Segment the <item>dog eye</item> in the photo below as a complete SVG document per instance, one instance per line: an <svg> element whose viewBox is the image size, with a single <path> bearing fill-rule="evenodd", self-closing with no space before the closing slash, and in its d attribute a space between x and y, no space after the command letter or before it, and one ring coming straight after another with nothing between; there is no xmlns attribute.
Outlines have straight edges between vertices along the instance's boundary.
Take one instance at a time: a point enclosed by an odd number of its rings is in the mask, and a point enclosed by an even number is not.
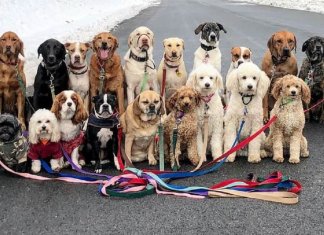
<svg viewBox="0 0 324 235"><path fill-rule="evenodd" d="M12 42L13 40L14 42L18 40L16 38L12 38Z"/></svg>
<svg viewBox="0 0 324 235"><path fill-rule="evenodd" d="M140 33L135 34L138 36L140 36Z"/></svg>
<svg viewBox="0 0 324 235"><path fill-rule="evenodd" d="M97 38L100 40L103 38L101 36Z"/></svg>
<svg viewBox="0 0 324 235"><path fill-rule="evenodd" d="M72 49L71 52L75 52L75 49Z"/></svg>
<svg viewBox="0 0 324 235"><path fill-rule="evenodd" d="M256 80L256 77L254 75L253 80Z"/></svg>
<svg viewBox="0 0 324 235"><path fill-rule="evenodd" d="M200 77L200 80L203 80L204 77Z"/></svg>
<svg viewBox="0 0 324 235"><path fill-rule="evenodd" d="M297 85L294 87L299 88L299 86Z"/></svg>
<svg viewBox="0 0 324 235"><path fill-rule="evenodd" d="M281 44L282 42L281 38L280 40L277 40L277 43Z"/></svg>
<svg viewBox="0 0 324 235"><path fill-rule="evenodd" d="M288 42L289 43L293 43L293 40L289 39Z"/></svg>
<svg viewBox="0 0 324 235"><path fill-rule="evenodd" d="M290 85L287 85L287 88L290 88Z"/></svg>
<svg viewBox="0 0 324 235"><path fill-rule="evenodd" d="M4 38L0 39L3 41L6 41L6 39Z"/></svg>
<svg viewBox="0 0 324 235"><path fill-rule="evenodd" d="M49 123L51 121L47 120L46 121L45 123Z"/></svg>
<svg viewBox="0 0 324 235"><path fill-rule="evenodd" d="M180 99L184 99L186 97L182 96L181 95Z"/></svg>
<svg viewBox="0 0 324 235"><path fill-rule="evenodd" d="M40 124L42 122L39 120L36 122Z"/></svg>
<svg viewBox="0 0 324 235"><path fill-rule="evenodd" d="M248 59L248 55L244 55L243 57L244 59Z"/></svg>
<svg viewBox="0 0 324 235"><path fill-rule="evenodd" d="M166 45L169 47L171 47L171 44Z"/></svg>
<svg viewBox="0 0 324 235"><path fill-rule="evenodd" d="M150 35L150 32L147 32L148 35Z"/></svg>
<svg viewBox="0 0 324 235"><path fill-rule="evenodd" d="M211 80L214 78L211 76L210 79Z"/></svg>
<svg viewBox="0 0 324 235"><path fill-rule="evenodd" d="M180 47L180 44L177 44L176 47Z"/></svg>
<svg viewBox="0 0 324 235"><path fill-rule="evenodd" d="M247 80L245 79L248 77L244 76L242 78L243 80Z"/></svg>
<svg viewBox="0 0 324 235"><path fill-rule="evenodd" d="M146 101L141 102L146 105L149 104L149 103L150 102Z"/></svg>
<svg viewBox="0 0 324 235"><path fill-rule="evenodd" d="M188 97L191 101L193 97L191 96Z"/></svg>
<svg viewBox="0 0 324 235"><path fill-rule="evenodd" d="M154 104L158 104L160 102L156 100L155 102L154 100Z"/></svg>
<svg viewBox="0 0 324 235"><path fill-rule="evenodd" d="M81 49L80 51L81 53L85 52L85 50Z"/></svg>

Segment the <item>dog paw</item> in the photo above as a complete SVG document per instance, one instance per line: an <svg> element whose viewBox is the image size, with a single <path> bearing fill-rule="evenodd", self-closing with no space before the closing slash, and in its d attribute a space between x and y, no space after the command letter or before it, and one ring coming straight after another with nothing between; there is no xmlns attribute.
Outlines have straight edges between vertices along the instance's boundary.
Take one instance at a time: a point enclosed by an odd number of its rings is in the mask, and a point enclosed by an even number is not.
<svg viewBox="0 0 324 235"><path fill-rule="evenodd" d="M273 157L273 161L278 162L276 163L280 163L284 162L284 158L282 157Z"/></svg>
<svg viewBox="0 0 324 235"><path fill-rule="evenodd" d="M80 161L79 159L79 165L81 166L85 166L86 162L85 164L85 160L81 159Z"/></svg>
<svg viewBox="0 0 324 235"><path fill-rule="evenodd" d="M67 161L63 163L63 168L68 168L70 165L71 164Z"/></svg>
<svg viewBox="0 0 324 235"><path fill-rule="evenodd" d="M300 156L304 158L308 158L309 156L309 152L307 149L304 153L303 151Z"/></svg>
<svg viewBox="0 0 324 235"><path fill-rule="evenodd" d="M96 173L101 173L102 171L102 166L99 160L97 163L96 161L95 172Z"/></svg>
<svg viewBox="0 0 324 235"><path fill-rule="evenodd" d="M234 162L235 160L235 156L229 156L226 158L226 162Z"/></svg>
<svg viewBox="0 0 324 235"><path fill-rule="evenodd" d="M157 164L157 160L155 158L151 158L150 160L149 158L149 165L156 165Z"/></svg>
<svg viewBox="0 0 324 235"><path fill-rule="evenodd" d="M41 169L41 164L39 160L36 160L32 161L31 171L34 173L39 173Z"/></svg>
<svg viewBox="0 0 324 235"><path fill-rule="evenodd" d="M300 162L300 159L298 158L289 158L289 162L293 164L296 164Z"/></svg>

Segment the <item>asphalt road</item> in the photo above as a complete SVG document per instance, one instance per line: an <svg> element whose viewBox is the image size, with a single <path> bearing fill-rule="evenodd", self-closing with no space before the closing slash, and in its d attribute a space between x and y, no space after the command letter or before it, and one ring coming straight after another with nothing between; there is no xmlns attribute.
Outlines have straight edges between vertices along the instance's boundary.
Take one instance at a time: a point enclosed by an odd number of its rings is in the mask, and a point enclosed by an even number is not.
<svg viewBox="0 0 324 235"><path fill-rule="evenodd" d="M286 162L278 164L266 159L258 164L250 164L243 158L231 164L226 164L217 172L201 177L175 181L174 183L191 186L209 186L224 179L235 178L244 179L250 171L262 177L274 171L279 170L302 183L303 191L300 195L300 203L290 206L247 199L215 199L195 200L170 196L154 195L132 200L104 198L97 193L97 187L55 182L40 182L14 177L0 170L0 234L147 234L199 234L203 233L212 234L324 234L323 183L324 170L323 157L324 150L323 139L324 126L317 124L307 124L305 134L309 141L310 157L296 166ZM297 55L299 64L304 56L300 49L303 41L314 35L324 35L324 15L313 13L262 6L240 4L219 0L165 0L159 5L144 10L137 16L122 23L113 30L120 40L119 53L123 56L127 49L127 38L132 29L144 24L155 32L156 40L154 53L156 64L159 64L162 54L162 39L177 35L185 40L185 61L189 72L193 63L193 53L199 45L198 36L194 35L194 30L201 22L216 21L223 24L228 33L221 35L220 48L223 54L222 65L223 75L226 74L230 61L230 50L232 46L240 45L252 48L254 62L260 64L269 37L276 31L286 29L293 31L296 35L298 43ZM106 173L117 174L112 170L106 170ZM144 164L137 164L139 168L147 166ZM192 169L187 164L184 169Z"/></svg>

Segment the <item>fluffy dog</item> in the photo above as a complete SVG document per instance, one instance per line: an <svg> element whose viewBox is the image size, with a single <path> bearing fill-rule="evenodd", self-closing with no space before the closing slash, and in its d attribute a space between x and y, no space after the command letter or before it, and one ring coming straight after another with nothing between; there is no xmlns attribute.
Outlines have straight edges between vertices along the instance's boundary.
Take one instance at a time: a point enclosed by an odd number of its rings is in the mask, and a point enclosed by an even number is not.
<svg viewBox="0 0 324 235"><path fill-rule="evenodd" d="M224 152L228 151L231 147L235 139L242 120L246 120L240 136L240 140L244 139L261 128L263 124L262 99L266 94L270 85L270 81L266 74L262 71L254 64L251 62L247 62L242 64L230 74L226 82L226 89L231 92L231 95L224 119L225 126L224 133ZM265 137L264 132L248 144L248 162L255 163L260 162L262 157L266 155L265 151L260 151ZM234 162L237 153L233 153L227 157L227 162ZM241 155L245 155L243 152Z"/></svg>
<svg viewBox="0 0 324 235"><path fill-rule="evenodd" d="M311 92L311 97L310 106L314 105L320 100L324 98L324 38L316 36L312 37L305 41L302 47L302 51L306 53L307 57L304 59L300 70L299 77L303 79L309 85ZM306 114L306 118L310 119L324 123L324 103Z"/></svg>
<svg viewBox="0 0 324 235"><path fill-rule="evenodd" d="M23 68L24 63L22 59L24 55L23 47L23 43L19 37L13 32L5 32L0 38L0 72L1 76L0 83L0 113L6 112L17 115L20 122L24 131L26 129L25 124L25 95L19 84L18 75L26 87L26 80Z"/></svg>
<svg viewBox="0 0 324 235"><path fill-rule="evenodd" d="M170 159L171 167L174 168L175 166L180 167L179 160L179 156L186 151L188 155L188 158L193 165L198 165L200 158L197 149L198 122L197 109L200 101L199 94L192 88L183 86L176 91L170 98L167 105L168 109L171 111L166 118L164 122L164 137L165 143L164 145L165 149L166 159ZM173 139L173 130L175 127L177 130L177 139L176 146L174 146Z"/></svg>
<svg viewBox="0 0 324 235"><path fill-rule="evenodd" d="M120 169L117 158L118 144L118 137L117 139L118 130L117 125L118 127L119 122L116 111L116 96L108 93L93 97L91 101L95 104L94 106L93 113L90 114L87 125L86 138L86 146L87 156L91 156L89 160L95 161L95 172L99 174L102 170L101 161L107 158L111 162L113 161L115 165L118 170Z"/></svg>
<svg viewBox="0 0 324 235"><path fill-rule="evenodd" d="M60 171L63 165L63 157L59 141L60 139L60 129L56 118L54 114L50 111L46 109L38 109L32 116L29 123L29 141L30 145L29 147L28 156L32 161L32 167L31 169L33 173L38 173L41 169L41 163L39 159L46 159L50 158L50 164L53 171Z"/></svg>
<svg viewBox="0 0 324 235"><path fill-rule="evenodd" d="M18 121L16 117L10 114L1 114L0 117L0 160L3 160L7 166L18 171L26 171L27 156L27 152L28 146L26 138L22 135L21 130L21 126Z"/></svg>
<svg viewBox="0 0 324 235"><path fill-rule="evenodd" d="M224 114L223 107L219 93L220 90L223 89L223 84L222 77L218 71L212 65L208 64L203 64L194 70L190 75L187 82L187 86L193 87L196 91L200 93L201 102L197 109L198 113L198 149L199 155L205 159L203 147L204 123L204 118L207 114L208 118L208 140L209 146L212 151L213 158L219 157L222 153L223 145L223 118Z"/></svg>
<svg viewBox="0 0 324 235"><path fill-rule="evenodd" d="M183 59L184 43L183 39L177 38L168 38L163 41L164 50L164 54L158 69L158 79L161 90L161 94L165 94L164 96L167 100L176 90L176 89L184 85L185 85L187 78L187 74L184 61ZM162 91L163 73L163 69L167 70L166 71L165 87L165 91Z"/></svg>
<svg viewBox="0 0 324 235"><path fill-rule="evenodd" d="M267 43L268 49L265 54L262 61L262 69L267 75L270 79L271 82L269 91L269 95L265 96L263 102L264 118L265 123L269 117L269 111L273 108L275 101L270 92L274 83L278 78L282 77L287 74L297 75L298 72L297 61L293 51L294 49L296 52L297 43L295 35L291 32L285 31L281 31L273 34Z"/></svg>
<svg viewBox="0 0 324 235"><path fill-rule="evenodd" d="M157 73L154 62L153 57L154 33L147 27L142 26L137 28L129 34L128 43L129 49L125 55L124 59L125 61L125 67L124 67L126 78L127 90L127 94L128 104L134 101L134 97L140 94L141 91L148 90L153 90L159 92L157 77Z"/></svg>
<svg viewBox="0 0 324 235"><path fill-rule="evenodd" d="M94 53L91 58L90 67L90 96L91 98L99 94L104 93L111 92L116 94L118 102L118 111L123 114L124 110L124 77L122 69L121 64L120 56L115 52L118 47L118 42L117 38L110 33L106 32L102 32L95 36L92 41ZM91 106L91 110L93 109L94 105L92 102Z"/></svg>
<svg viewBox="0 0 324 235"><path fill-rule="evenodd" d="M90 43L85 43L75 42L73 43L65 43L65 48L67 49L70 61L68 66L69 70L69 89L76 91L81 97L87 110L89 110L89 74L88 65L86 59L86 55L90 47Z"/></svg>
<svg viewBox="0 0 324 235"><path fill-rule="evenodd" d="M135 162L143 161L148 159L150 165L156 165L157 161L154 156L154 138L156 134L158 125L160 121L160 116L165 114L164 106L162 98L157 92L153 91L147 90L138 95L136 99L130 104L128 106L124 114L121 115L120 122L124 132L125 136L125 154L127 158L130 163Z"/></svg>
<svg viewBox="0 0 324 235"><path fill-rule="evenodd" d="M71 158L73 163L80 168L85 164L84 160L80 158L79 151L79 147L84 141L84 134L82 131L82 127L83 123L88 117L88 111L84 108L84 104L80 96L75 91L67 90L62 92L56 96L53 104L51 110L55 115L57 119L59 124L59 128L61 135L61 142L64 149Z"/></svg>
<svg viewBox="0 0 324 235"><path fill-rule="evenodd" d="M219 39L220 31L224 31L224 33L228 33L225 29L222 24L209 22L210 23L205 23L201 24L195 29L195 33L196 35L200 33L201 31L201 35L200 40L201 44L199 48L195 51L194 56L194 64L193 69L197 68L200 64L205 63L211 63L220 73L221 71L221 53L218 47L219 47Z"/></svg>
<svg viewBox="0 0 324 235"><path fill-rule="evenodd" d="M307 104L310 102L310 92L309 88L303 80L291 75L287 75L278 80L275 84L272 90L272 94L276 100L275 106L271 112L271 116L276 114L277 120L270 127L270 132L266 142L266 148L273 152L273 160L277 162L284 162L283 148L290 148L290 154L289 163L300 163L300 157L308 157L309 155L306 138L302 134L305 123L305 116L303 110L303 101Z"/></svg>

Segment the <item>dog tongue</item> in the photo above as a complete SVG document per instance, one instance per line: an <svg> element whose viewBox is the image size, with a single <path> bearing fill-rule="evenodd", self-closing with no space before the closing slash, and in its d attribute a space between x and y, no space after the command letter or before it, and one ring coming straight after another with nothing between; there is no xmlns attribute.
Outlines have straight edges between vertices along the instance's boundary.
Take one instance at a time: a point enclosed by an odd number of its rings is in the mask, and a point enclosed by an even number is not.
<svg viewBox="0 0 324 235"><path fill-rule="evenodd" d="M101 49L100 52L100 58L103 59L107 59L108 58L109 50L106 49L106 50Z"/></svg>

